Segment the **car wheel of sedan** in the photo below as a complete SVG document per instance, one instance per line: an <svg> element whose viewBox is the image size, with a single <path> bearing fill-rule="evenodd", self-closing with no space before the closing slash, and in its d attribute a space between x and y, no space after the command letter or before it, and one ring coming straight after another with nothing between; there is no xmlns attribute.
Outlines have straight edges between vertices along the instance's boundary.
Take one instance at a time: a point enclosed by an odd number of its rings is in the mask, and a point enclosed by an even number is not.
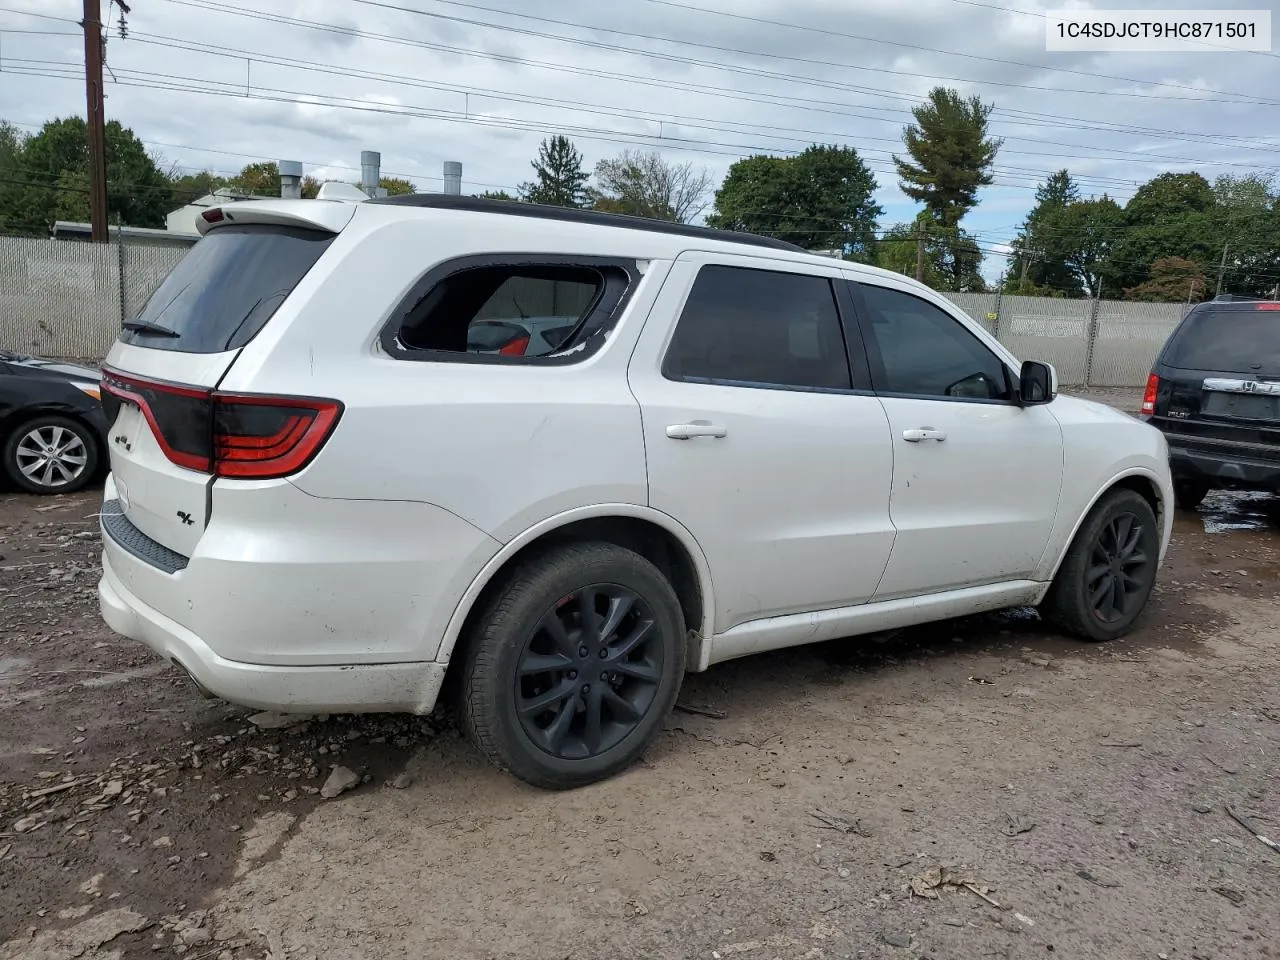
<svg viewBox="0 0 1280 960"><path fill-rule="evenodd" d="M1049 621L1085 640L1105 642L1128 633L1146 605L1154 584L1159 560L1160 538L1156 516L1149 503L1133 490L1117 489L1103 496L1081 526L1057 573L1042 610Z"/></svg>
<svg viewBox="0 0 1280 960"><path fill-rule="evenodd" d="M686 632L679 602L670 584L653 564L634 552L608 543L579 543L556 548L519 566L493 595L467 639L461 710L470 739L496 764L535 786L554 789L577 787L612 776L636 761L655 737L674 704L685 668Z"/></svg>
<svg viewBox="0 0 1280 960"><path fill-rule="evenodd" d="M21 489L35 494L56 494L76 492L92 480L97 470L99 455L93 432L85 425L70 418L50 415L35 418L18 425L9 436L3 450L3 467L9 479Z"/></svg>

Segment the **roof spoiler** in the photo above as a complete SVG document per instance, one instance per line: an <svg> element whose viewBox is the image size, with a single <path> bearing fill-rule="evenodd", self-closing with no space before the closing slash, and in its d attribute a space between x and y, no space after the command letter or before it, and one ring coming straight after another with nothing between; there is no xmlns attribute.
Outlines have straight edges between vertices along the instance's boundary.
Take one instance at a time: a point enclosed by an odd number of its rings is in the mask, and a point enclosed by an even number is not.
<svg viewBox="0 0 1280 960"><path fill-rule="evenodd" d="M225 205L208 208L196 217L196 226L201 237L219 226L239 224L258 224L300 227L320 230L336 234L340 232L354 216L355 208L353 202L333 200L271 200L236 201Z"/></svg>

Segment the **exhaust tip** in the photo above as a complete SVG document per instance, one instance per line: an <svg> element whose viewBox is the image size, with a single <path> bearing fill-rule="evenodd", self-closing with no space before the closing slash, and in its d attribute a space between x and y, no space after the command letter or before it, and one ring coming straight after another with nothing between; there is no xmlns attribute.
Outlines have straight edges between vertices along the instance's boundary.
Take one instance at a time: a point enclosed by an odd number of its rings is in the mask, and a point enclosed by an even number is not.
<svg viewBox="0 0 1280 960"><path fill-rule="evenodd" d="M180 669L190 683L200 695L203 699L217 699L216 695L211 692L199 682L189 669L176 658L172 658L171 662Z"/></svg>

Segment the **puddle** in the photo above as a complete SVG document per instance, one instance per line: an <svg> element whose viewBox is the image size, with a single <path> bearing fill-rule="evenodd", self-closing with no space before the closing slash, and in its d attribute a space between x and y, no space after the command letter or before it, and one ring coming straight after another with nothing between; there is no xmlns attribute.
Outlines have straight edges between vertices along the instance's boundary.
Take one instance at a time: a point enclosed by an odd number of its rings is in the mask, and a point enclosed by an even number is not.
<svg viewBox="0 0 1280 960"><path fill-rule="evenodd" d="M1199 510L1205 533L1211 534L1233 531L1251 531L1280 529L1280 499L1267 492L1245 491L1215 491L1206 496Z"/></svg>

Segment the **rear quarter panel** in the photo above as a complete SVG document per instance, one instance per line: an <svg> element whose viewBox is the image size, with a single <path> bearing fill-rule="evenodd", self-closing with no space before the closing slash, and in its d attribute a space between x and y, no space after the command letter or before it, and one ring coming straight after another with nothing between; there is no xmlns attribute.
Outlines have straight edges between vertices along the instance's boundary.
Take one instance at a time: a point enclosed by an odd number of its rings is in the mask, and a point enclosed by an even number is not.
<svg viewBox="0 0 1280 960"><path fill-rule="evenodd" d="M1052 579L1079 526L1100 497L1117 483L1128 477L1142 477L1159 489L1161 505L1158 518L1161 528L1161 559L1166 552L1173 525L1173 494L1170 476L1167 444L1162 434L1151 426L1105 405L1060 395L1049 407L1061 425L1064 445L1064 478L1059 512L1035 578L1044 582Z"/></svg>
<svg viewBox="0 0 1280 960"><path fill-rule="evenodd" d="M450 232L451 218L380 221L387 215L371 207L366 225L358 217L325 254L329 270L284 309L243 351L222 382L222 389L332 397L345 404L341 420L321 453L292 481L309 495L326 498L418 501L446 509L503 543L549 517L597 503L647 504L645 453L639 408L627 385L625 370L638 331L665 276L669 261L649 259L626 308L603 348L577 364L543 367L406 360L388 356L377 342L380 330L418 278L440 262L474 253L513 252L627 256L627 250L571 250L537 235L532 224L527 238L501 222L502 236L474 228L476 217L457 221L468 228Z"/></svg>

